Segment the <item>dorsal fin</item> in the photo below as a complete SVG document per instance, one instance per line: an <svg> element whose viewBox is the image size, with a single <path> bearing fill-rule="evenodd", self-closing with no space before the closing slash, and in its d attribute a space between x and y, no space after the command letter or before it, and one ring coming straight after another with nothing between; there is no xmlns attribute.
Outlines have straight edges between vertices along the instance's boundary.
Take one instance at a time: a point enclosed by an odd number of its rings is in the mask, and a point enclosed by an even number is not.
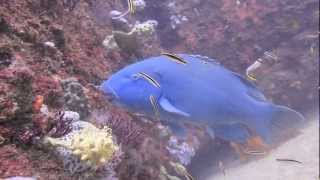
<svg viewBox="0 0 320 180"><path fill-rule="evenodd" d="M167 53L164 52L160 54L166 56L170 58L170 60L172 60L177 63L186 65L188 62L182 58L175 54Z"/></svg>

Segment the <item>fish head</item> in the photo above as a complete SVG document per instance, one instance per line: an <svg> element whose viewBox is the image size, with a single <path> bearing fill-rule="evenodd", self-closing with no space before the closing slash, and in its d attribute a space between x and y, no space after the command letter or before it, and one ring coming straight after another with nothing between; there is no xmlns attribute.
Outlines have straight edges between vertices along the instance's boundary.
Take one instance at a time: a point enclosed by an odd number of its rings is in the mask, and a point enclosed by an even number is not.
<svg viewBox="0 0 320 180"><path fill-rule="evenodd" d="M158 83L155 79L155 75L149 72L142 71L138 69L133 71L130 67L129 69L124 68L111 76L110 78L102 83L100 87L103 92L109 101L117 105L125 108L133 112L137 112L147 114L152 113L152 106L150 100L151 95L152 97L157 99L161 96L161 89L154 84L152 84L152 80ZM146 78L152 78L150 80Z"/></svg>

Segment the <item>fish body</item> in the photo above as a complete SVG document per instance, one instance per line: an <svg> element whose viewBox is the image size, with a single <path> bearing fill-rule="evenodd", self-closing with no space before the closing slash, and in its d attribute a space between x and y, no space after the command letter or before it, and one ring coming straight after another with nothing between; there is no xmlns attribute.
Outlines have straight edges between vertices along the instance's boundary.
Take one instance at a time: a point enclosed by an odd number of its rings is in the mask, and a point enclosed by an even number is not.
<svg viewBox="0 0 320 180"><path fill-rule="evenodd" d="M152 57L128 66L119 71L101 84L101 90L107 94L111 94L115 97L115 101L132 111L146 114L152 116L158 114L160 119L169 122L174 131L183 129L182 123L188 123L201 126L206 126L214 135L227 140L239 142L244 142L253 134L261 136L265 141L270 142L272 138L272 133L273 125L275 123L281 127L288 123L287 117L293 118L293 120L300 120L304 118L298 113L286 107L275 105L267 101L264 95L250 82L241 76L225 68L216 61L205 57L194 55L180 54L175 57L164 55L156 57ZM148 76L138 76L142 73ZM153 98L153 102L149 101Z"/></svg>

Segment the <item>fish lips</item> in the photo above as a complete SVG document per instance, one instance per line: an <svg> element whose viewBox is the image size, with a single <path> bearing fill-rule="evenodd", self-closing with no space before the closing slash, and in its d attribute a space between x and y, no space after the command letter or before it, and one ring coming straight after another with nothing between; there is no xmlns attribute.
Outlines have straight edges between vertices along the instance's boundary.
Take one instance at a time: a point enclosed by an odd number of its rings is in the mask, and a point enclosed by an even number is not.
<svg viewBox="0 0 320 180"><path fill-rule="evenodd" d="M104 93L105 97L107 100L112 102L118 99L119 99L119 97L114 89L106 84L102 84L100 87L100 90Z"/></svg>

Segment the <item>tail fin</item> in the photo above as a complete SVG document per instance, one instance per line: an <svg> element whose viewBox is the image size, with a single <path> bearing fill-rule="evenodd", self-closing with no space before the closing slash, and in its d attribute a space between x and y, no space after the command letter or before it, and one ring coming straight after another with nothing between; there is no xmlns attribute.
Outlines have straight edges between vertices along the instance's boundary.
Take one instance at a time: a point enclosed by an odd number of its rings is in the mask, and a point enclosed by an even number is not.
<svg viewBox="0 0 320 180"><path fill-rule="evenodd" d="M268 114L262 117L262 121L257 122L256 127L256 132L264 139L266 143L271 144L279 143L283 140L296 135L299 133L298 128L305 120L304 116L298 112L294 110L284 106L276 105L272 105L268 107Z"/></svg>
<svg viewBox="0 0 320 180"><path fill-rule="evenodd" d="M295 135L298 133L298 129L305 120L304 116L300 113L294 110L284 106L276 105L274 108L274 112L272 117L270 126L272 135L272 139L279 139Z"/></svg>

